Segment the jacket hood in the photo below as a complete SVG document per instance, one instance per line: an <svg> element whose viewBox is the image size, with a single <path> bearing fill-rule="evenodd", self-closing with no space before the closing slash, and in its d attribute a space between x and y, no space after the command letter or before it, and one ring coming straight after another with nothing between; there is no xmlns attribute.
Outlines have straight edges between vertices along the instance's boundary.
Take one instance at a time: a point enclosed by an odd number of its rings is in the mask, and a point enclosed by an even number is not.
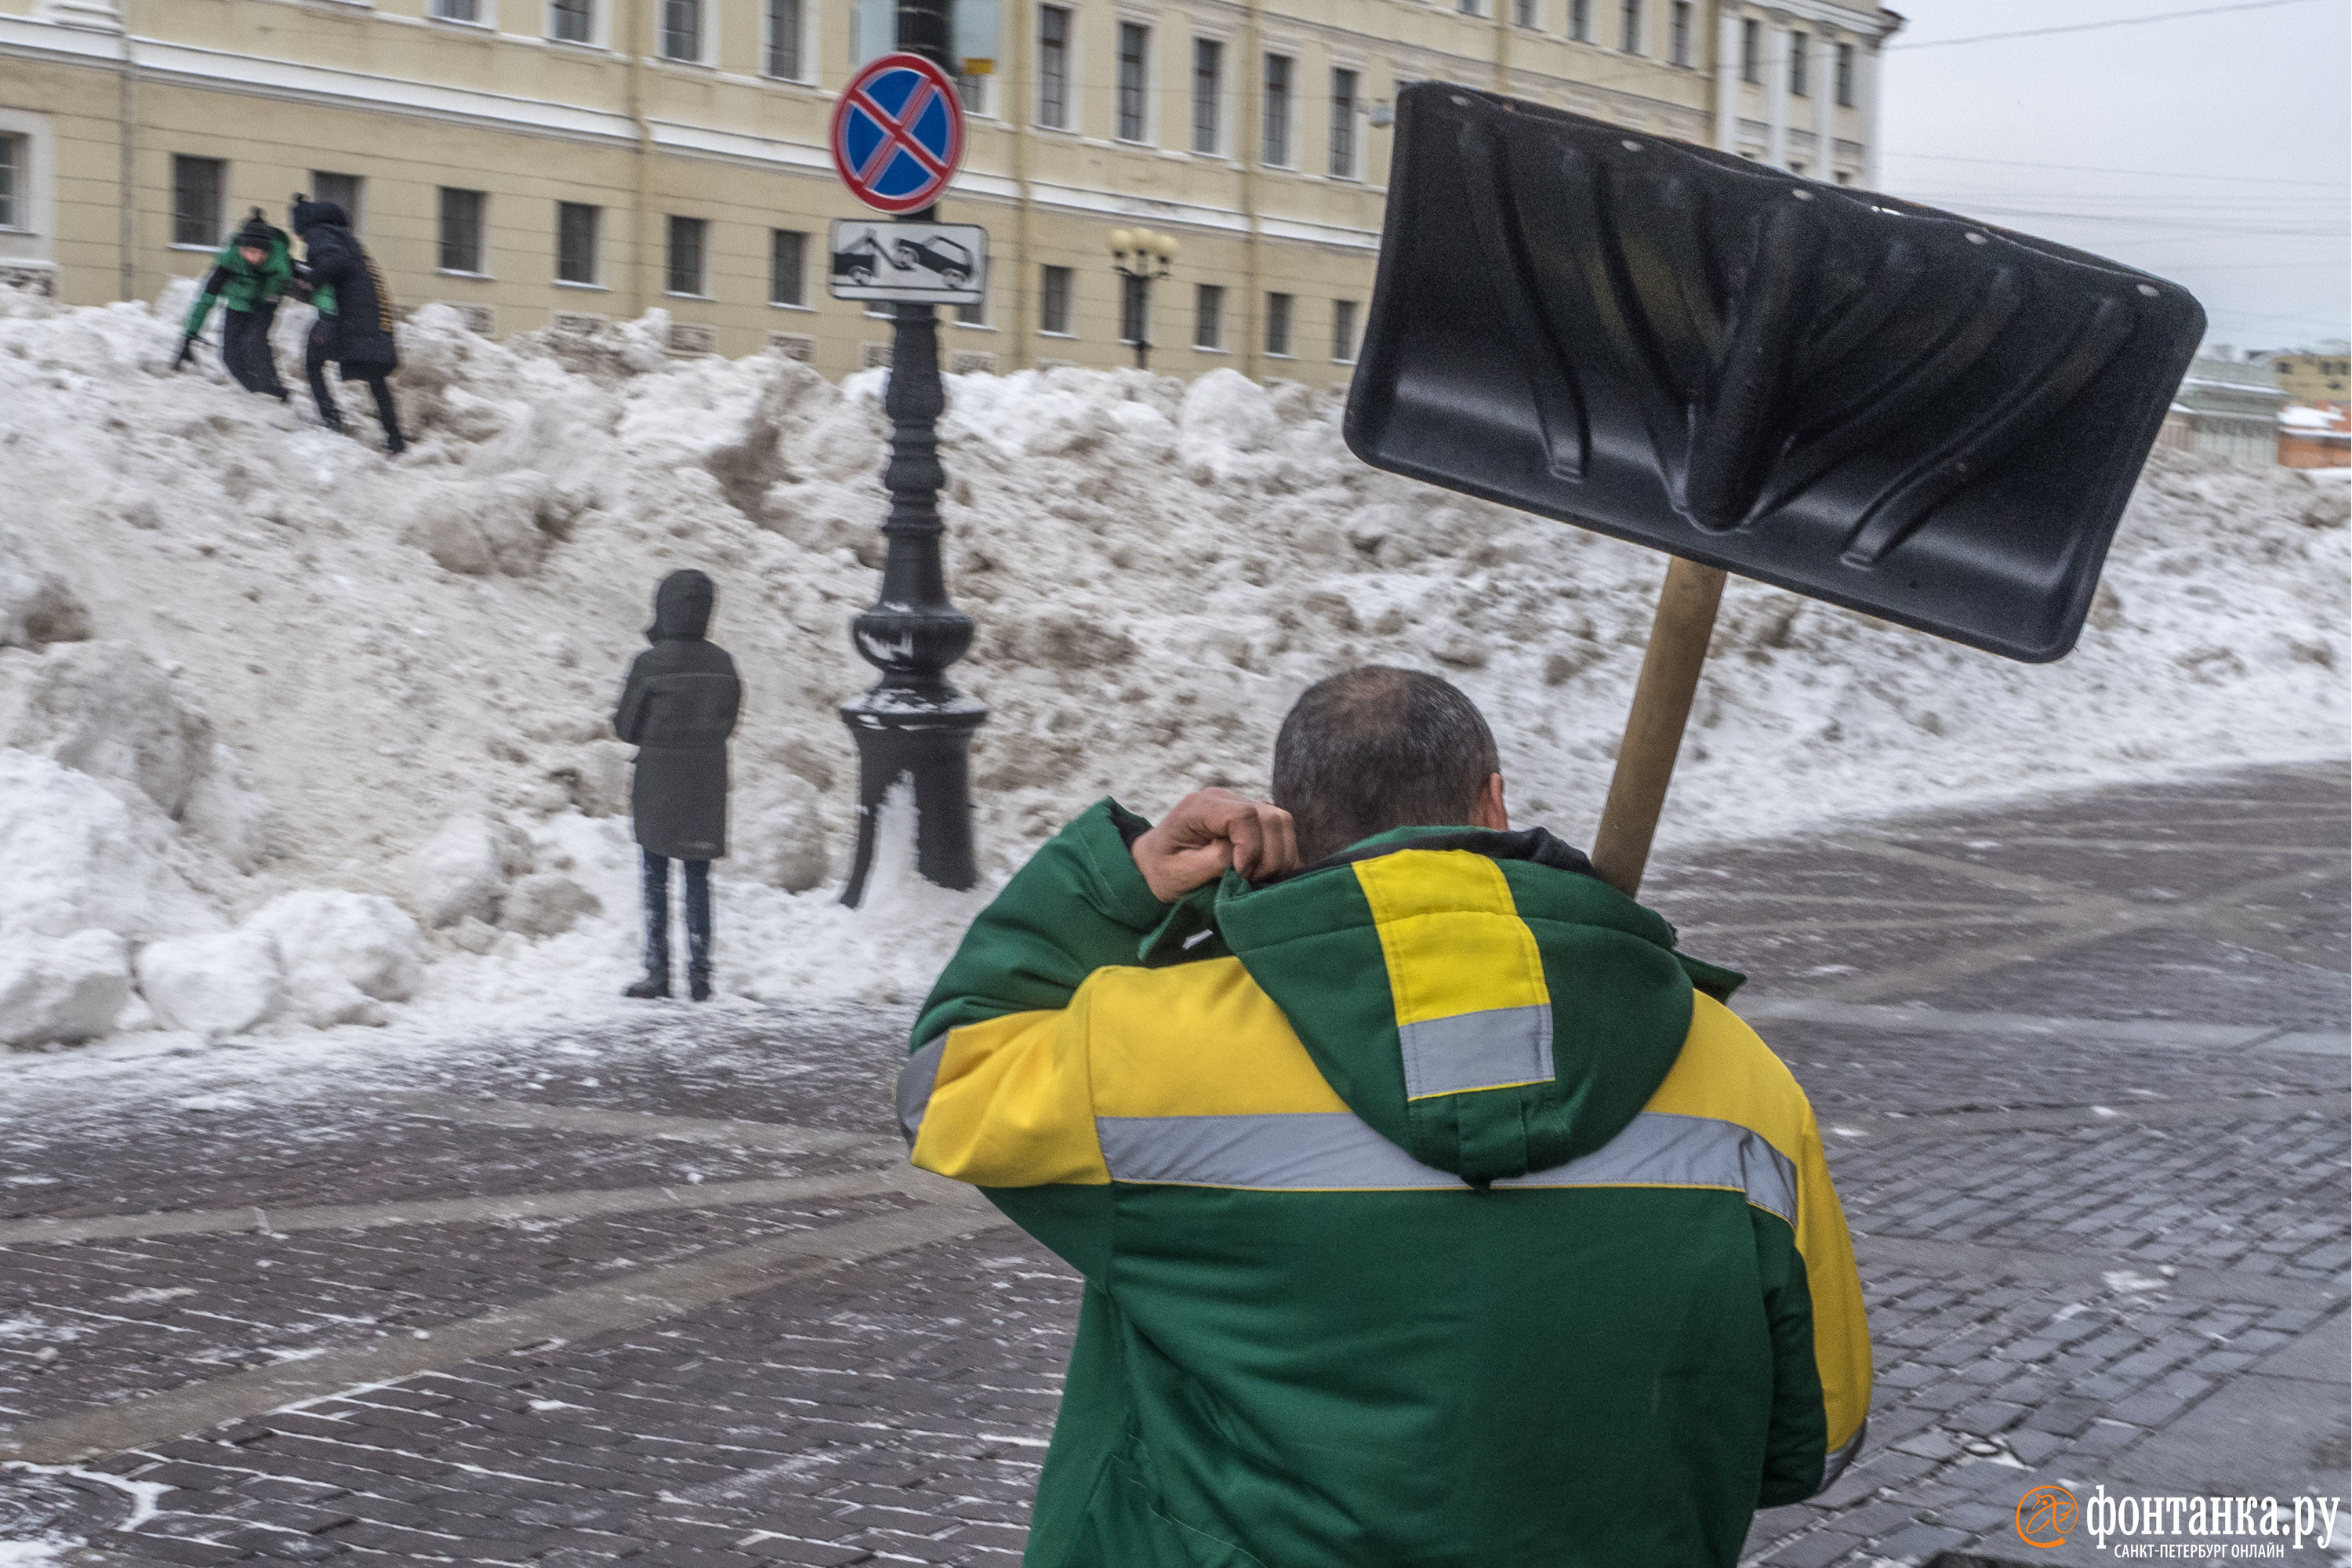
<svg viewBox="0 0 2352 1568"><path fill-rule="evenodd" d="M684 569L668 574L658 585L655 596L655 619L646 634L649 642L677 639L697 639L705 637L715 600L715 587L707 574L696 569Z"/></svg>
<svg viewBox="0 0 2352 1568"><path fill-rule="evenodd" d="M348 228L349 225L348 214L338 203L297 199L291 205L289 225L297 235L306 234L313 227L327 226Z"/></svg>
<svg viewBox="0 0 2352 1568"><path fill-rule="evenodd" d="M1694 987L1727 997L1743 977L1676 952L1671 925L1594 876L1584 856L1543 831L1427 827L1392 830L1275 884L1255 888L1230 872L1210 900L1187 900L1195 926L1207 922L1286 1016L1326 1079L1357 1115L1420 1161L1477 1185L1551 1167L1599 1149L1632 1121L1675 1062L1690 1024Z"/></svg>

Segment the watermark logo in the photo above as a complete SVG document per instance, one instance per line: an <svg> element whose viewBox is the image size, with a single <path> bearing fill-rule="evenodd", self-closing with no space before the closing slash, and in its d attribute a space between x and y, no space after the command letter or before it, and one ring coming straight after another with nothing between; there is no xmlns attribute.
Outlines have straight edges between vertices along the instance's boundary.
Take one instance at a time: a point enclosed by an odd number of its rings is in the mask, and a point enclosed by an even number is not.
<svg viewBox="0 0 2352 1568"><path fill-rule="evenodd" d="M2054 1548L2064 1543L2077 1519L2077 1500L2067 1488L2044 1485L2029 1489L2019 1501L2016 1516L2016 1532L2026 1544L2040 1548Z"/></svg>

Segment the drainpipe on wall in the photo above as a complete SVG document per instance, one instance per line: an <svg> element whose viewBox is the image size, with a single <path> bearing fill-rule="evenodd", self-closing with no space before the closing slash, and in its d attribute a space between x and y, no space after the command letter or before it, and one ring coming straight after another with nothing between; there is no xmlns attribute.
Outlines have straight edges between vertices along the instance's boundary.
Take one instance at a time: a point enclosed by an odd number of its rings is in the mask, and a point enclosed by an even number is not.
<svg viewBox="0 0 2352 1568"><path fill-rule="evenodd" d="M1738 151L1741 20L1736 5L1727 5L1721 8L1717 30L1714 145L1717 151L1736 154Z"/></svg>
<svg viewBox="0 0 2352 1568"><path fill-rule="evenodd" d="M1261 247L1262 224L1260 211L1262 186L1259 173L1264 148L1265 58L1261 0L1249 0L1244 34L1245 40L1241 123L1234 128L1239 141L1243 210L1248 226L1245 240L1245 272L1247 294L1239 315L1244 338L1242 373L1255 381L1261 374L1263 289Z"/></svg>
<svg viewBox="0 0 2352 1568"><path fill-rule="evenodd" d="M139 142L132 15L130 0L123 0L121 20L121 43L118 75L119 209L118 217L118 298L127 301L139 299L137 272L138 239L136 173Z"/></svg>
<svg viewBox="0 0 2352 1568"><path fill-rule="evenodd" d="M1029 183L1029 163L1035 108L1027 47L1035 27L1030 13L1006 1L999 23L1010 30L1003 41L1009 68L1004 85L1005 111L1012 131L1013 178L1015 187L1013 252L1015 271L1010 294L1013 312L1006 372L1026 367L1034 362L1035 345L1032 340L1032 298L1039 278L1032 255L1032 213L1034 196Z"/></svg>
<svg viewBox="0 0 2352 1568"><path fill-rule="evenodd" d="M650 303L649 280L654 263L651 228L652 130L645 107L645 54L650 37L645 0L626 0L628 109L636 136L630 298L632 320L643 316Z"/></svg>

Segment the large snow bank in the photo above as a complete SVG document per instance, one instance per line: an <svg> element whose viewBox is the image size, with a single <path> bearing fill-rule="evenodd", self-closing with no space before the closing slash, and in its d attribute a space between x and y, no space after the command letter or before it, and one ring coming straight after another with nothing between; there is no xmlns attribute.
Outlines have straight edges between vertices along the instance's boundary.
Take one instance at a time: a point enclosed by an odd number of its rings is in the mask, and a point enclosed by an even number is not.
<svg viewBox="0 0 2352 1568"><path fill-rule="evenodd" d="M236 391L212 363L170 374L178 303L68 309L0 292L0 986L53 998L36 1040L165 1019L210 1032L450 1012L526 1015L609 998L634 966L636 891L625 817L628 756L605 722L662 573L695 564L720 584L714 635L735 653L748 692L735 757L735 856L720 868L720 985L737 994L894 996L920 990L980 898L923 889L893 848L862 911L834 904L852 827L856 757L835 708L871 682L845 632L877 586L882 372L834 385L781 357L668 359L661 314L597 333L482 341L436 306L403 327L401 395L416 447L398 462L293 410ZM1333 668L1375 659L1443 670L1486 707L1501 735L1516 816L1583 838L1598 812L1663 563L1645 552L1368 470L1343 449L1334 397L1295 385L1067 370L952 378L943 433L950 584L981 631L956 679L992 708L972 760L990 881L1092 796L1112 792L1148 812L1207 782L1262 789L1274 729L1298 689ZM1836 814L2210 763L2332 754L2343 750L2347 539L2344 488L2158 450L2142 481L2080 651L2054 667L2021 667L1751 584L1732 584L1664 829L1667 841L1765 832ZM152 976L143 1001L102 974Z"/></svg>

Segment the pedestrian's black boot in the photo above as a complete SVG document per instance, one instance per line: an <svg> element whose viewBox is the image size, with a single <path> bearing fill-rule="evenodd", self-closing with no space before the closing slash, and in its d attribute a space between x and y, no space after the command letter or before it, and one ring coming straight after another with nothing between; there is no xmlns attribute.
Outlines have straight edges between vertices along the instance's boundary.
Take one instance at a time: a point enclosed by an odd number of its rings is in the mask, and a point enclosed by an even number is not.
<svg viewBox="0 0 2352 1568"><path fill-rule="evenodd" d="M670 981L667 973L651 973L625 989L625 996L635 999L666 999L671 995Z"/></svg>
<svg viewBox="0 0 2352 1568"><path fill-rule="evenodd" d="M400 431L394 428L387 434L385 445L387 455L396 457L406 449L407 442Z"/></svg>
<svg viewBox="0 0 2352 1568"><path fill-rule="evenodd" d="M708 972L694 972L689 973L689 994L692 1000L698 1002L707 1001L710 998L712 988Z"/></svg>

